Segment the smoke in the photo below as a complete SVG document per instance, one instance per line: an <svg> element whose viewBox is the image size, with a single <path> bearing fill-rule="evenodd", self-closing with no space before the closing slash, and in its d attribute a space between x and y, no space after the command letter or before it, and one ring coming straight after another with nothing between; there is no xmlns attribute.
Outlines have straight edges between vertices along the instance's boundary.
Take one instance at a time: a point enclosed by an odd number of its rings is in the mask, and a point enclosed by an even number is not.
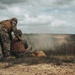
<svg viewBox="0 0 75 75"><path fill-rule="evenodd" d="M67 44L67 39L71 39L72 38L73 40L73 35L72 37L69 35L59 35L53 34L55 35L47 34L27 34L23 35L23 37L26 41L27 39L28 44L30 44L32 46L33 50L49 50L55 47L56 46L60 46L65 43ZM2 53L1 50L1 45L0 48L0 55ZM70 41L69 40L69 42L70 42Z"/></svg>
<svg viewBox="0 0 75 75"><path fill-rule="evenodd" d="M28 43L32 45L33 49L39 50L40 49L44 50L48 50L54 47L54 46L58 46L64 44L62 43L67 43L66 37L67 38L70 36L68 35L58 35L54 34L56 35L44 34L31 34L29 35L25 35L24 38L28 40L26 41L30 42Z"/></svg>

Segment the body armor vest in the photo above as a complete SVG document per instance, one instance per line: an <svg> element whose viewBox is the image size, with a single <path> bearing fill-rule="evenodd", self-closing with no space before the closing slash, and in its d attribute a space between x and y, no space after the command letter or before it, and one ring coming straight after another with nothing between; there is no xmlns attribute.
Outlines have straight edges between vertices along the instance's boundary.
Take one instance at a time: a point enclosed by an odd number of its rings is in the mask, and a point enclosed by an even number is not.
<svg viewBox="0 0 75 75"><path fill-rule="evenodd" d="M24 43L23 45L22 41L18 41L17 39L13 39L11 45L12 52L24 52L25 50Z"/></svg>
<svg viewBox="0 0 75 75"><path fill-rule="evenodd" d="M11 30L11 24L10 20L3 20L5 21L1 21L0 24L4 26L10 34Z"/></svg>

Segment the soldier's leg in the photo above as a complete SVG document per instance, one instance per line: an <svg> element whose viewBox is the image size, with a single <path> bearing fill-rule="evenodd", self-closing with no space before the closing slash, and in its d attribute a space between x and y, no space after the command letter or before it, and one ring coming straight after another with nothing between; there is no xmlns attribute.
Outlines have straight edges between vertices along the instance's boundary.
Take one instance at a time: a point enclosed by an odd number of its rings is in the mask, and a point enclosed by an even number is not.
<svg viewBox="0 0 75 75"><path fill-rule="evenodd" d="M3 57L8 57L10 54L10 41L8 33L6 33L5 31L1 33L1 43L2 49Z"/></svg>

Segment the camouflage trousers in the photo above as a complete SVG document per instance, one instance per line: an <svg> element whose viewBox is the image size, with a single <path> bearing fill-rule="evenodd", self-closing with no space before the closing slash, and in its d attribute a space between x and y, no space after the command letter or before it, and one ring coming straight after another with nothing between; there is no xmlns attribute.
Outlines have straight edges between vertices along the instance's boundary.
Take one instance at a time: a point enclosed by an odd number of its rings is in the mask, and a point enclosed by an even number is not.
<svg viewBox="0 0 75 75"><path fill-rule="evenodd" d="M11 52L11 55L16 57L17 58L21 58L25 57L25 52Z"/></svg>
<svg viewBox="0 0 75 75"><path fill-rule="evenodd" d="M10 42L9 35L6 28L4 26L0 25L0 42L2 50L3 57L8 57L10 54Z"/></svg>
<svg viewBox="0 0 75 75"><path fill-rule="evenodd" d="M19 52L15 52L11 51L11 55L16 57L17 58L21 58L30 56L30 54L31 54L35 51L31 50L33 51L29 51Z"/></svg>

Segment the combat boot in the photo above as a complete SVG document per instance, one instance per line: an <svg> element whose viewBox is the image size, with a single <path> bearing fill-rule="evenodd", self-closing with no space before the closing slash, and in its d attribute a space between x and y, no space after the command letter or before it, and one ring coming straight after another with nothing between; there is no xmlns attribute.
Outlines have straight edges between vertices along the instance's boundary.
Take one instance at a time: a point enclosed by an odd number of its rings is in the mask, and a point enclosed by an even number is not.
<svg viewBox="0 0 75 75"><path fill-rule="evenodd" d="M4 52L3 59L4 60L10 59L11 56L9 51L5 53Z"/></svg>

